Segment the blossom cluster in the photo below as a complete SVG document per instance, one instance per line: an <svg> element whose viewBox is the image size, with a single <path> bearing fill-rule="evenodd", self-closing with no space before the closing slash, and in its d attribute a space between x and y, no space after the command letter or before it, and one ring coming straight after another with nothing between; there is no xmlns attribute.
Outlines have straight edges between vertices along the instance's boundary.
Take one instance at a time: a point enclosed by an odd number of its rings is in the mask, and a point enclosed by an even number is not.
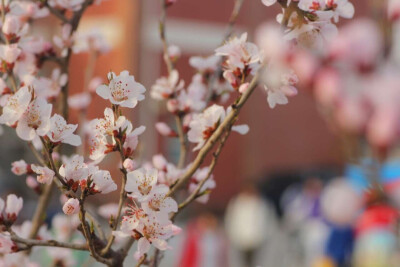
<svg viewBox="0 0 400 267"><path fill-rule="evenodd" d="M151 245L161 250L165 250L169 248L167 240L180 232L180 228L174 225L169 219L169 214L178 211L178 204L173 198L166 196L169 191L169 187L162 184L158 184L158 170L154 168L141 168L128 173L125 191L129 193L128 195L132 202L127 209L126 214L122 219L120 231L114 232L115 235L124 236L131 236L138 240L138 249L135 257L139 258L149 251Z"/></svg>
<svg viewBox="0 0 400 267"><path fill-rule="evenodd" d="M285 39L292 40L300 45L318 50L323 50L327 42L331 41L336 36L338 31L335 24L339 22L340 17L349 19L354 16L354 7L352 3L347 0L295 0L291 1L289 0L286 7L283 8L284 12L277 16L277 21L287 27L285 31ZM267 6L271 6L277 2L276 0L262 0L262 3Z"/></svg>

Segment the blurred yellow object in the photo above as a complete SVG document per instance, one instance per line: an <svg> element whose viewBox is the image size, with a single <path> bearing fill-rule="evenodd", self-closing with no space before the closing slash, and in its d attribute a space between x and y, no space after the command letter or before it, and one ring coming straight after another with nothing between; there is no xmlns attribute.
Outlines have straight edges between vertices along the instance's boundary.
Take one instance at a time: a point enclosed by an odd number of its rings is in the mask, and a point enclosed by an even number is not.
<svg viewBox="0 0 400 267"><path fill-rule="evenodd" d="M316 260L312 266L313 267L336 267L335 263L329 258L327 257L326 257Z"/></svg>

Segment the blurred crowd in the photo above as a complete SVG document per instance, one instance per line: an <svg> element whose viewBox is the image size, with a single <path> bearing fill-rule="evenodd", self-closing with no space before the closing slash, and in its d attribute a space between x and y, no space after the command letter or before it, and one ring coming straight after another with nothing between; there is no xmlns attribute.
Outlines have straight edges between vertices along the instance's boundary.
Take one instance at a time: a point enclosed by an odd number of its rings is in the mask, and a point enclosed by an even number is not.
<svg viewBox="0 0 400 267"><path fill-rule="evenodd" d="M365 166L349 165L345 170L345 178L328 178L324 175L313 174L299 179L294 175L278 175L266 180L262 185L247 184L237 196L231 199L224 213L202 213L188 223L184 234L175 240L175 249L166 253L164 266L195 267L240 267L244 266L259 267L393 267L400 266L400 259L398 239L398 212L396 208L400 203L395 197L399 189L400 162L392 161L378 168L384 181L382 191L370 185L364 172Z"/></svg>

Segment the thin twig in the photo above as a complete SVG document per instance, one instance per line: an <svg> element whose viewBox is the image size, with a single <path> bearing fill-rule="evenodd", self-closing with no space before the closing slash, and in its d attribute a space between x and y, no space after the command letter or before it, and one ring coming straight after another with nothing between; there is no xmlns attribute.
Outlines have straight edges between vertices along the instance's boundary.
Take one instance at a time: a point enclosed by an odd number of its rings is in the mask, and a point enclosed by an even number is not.
<svg viewBox="0 0 400 267"><path fill-rule="evenodd" d="M49 183L51 184L46 184L42 193L39 198L37 207L33 216L32 221L31 229L29 234L29 238L35 238L45 218L44 218L43 214L45 214L46 209L49 202L53 186L53 183Z"/></svg>
<svg viewBox="0 0 400 267"><path fill-rule="evenodd" d="M121 187L120 192L120 196L119 200L118 211L115 220L113 224L112 229L114 231L116 230L119 224L122 212L122 209L127 197L127 194L125 190L125 187L127 179L127 170L122 166L121 170L123 174ZM111 233L108 239L108 241L106 247L101 251L101 255L106 255L109 251L115 239L115 236ZM118 150L119 150L122 164L126 160L125 156L123 152L123 146L120 140L117 139Z"/></svg>
<svg viewBox="0 0 400 267"><path fill-rule="evenodd" d="M177 131L179 139L180 145L180 153L179 160L177 166L180 170L181 169L184 167L185 163L187 147L185 138L185 134L183 129L183 125L182 118L180 115L176 115L175 117L176 121Z"/></svg>
<svg viewBox="0 0 400 267"><path fill-rule="evenodd" d="M231 132L231 126L226 132L224 136L221 140L219 145L217 149L213 154L213 158L208 170L206 177L200 181L196 188L183 202L179 204L179 211L172 216L174 217L184 208L189 204L202 195L201 191L204 184L208 181L212 174L220 155L225 143L229 136Z"/></svg>
<svg viewBox="0 0 400 267"><path fill-rule="evenodd" d="M232 105L232 109L230 113L226 116L224 120L218 127L207 141L205 145L201 148L197 156L193 162L191 166L171 189L166 196L171 196L179 189L188 181L203 162L208 153L214 146L218 141L222 135L225 130L229 128L233 124L241 109L255 89L258 83L259 74L256 74L253 78L246 92L237 99L237 103Z"/></svg>
<svg viewBox="0 0 400 267"><path fill-rule="evenodd" d="M36 149L33 144L32 142L27 142L28 146L37 160L42 166L46 166L46 164L42 156Z"/></svg>
<svg viewBox="0 0 400 267"><path fill-rule="evenodd" d="M71 243L61 242L54 240L47 240L27 239L18 236L14 233L11 233L11 240L17 243L20 243L26 245L24 248L20 248L19 251L23 250L27 250L35 246L50 247L55 247L68 248L76 250L88 250L88 246L85 244L77 244Z"/></svg>

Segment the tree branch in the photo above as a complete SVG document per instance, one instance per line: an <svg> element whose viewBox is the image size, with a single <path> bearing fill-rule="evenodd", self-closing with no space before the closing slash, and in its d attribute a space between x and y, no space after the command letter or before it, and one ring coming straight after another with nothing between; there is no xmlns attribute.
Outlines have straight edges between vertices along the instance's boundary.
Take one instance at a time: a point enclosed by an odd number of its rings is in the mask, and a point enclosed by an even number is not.
<svg viewBox="0 0 400 267"><path fill-rule="evenodd" d="M197 156L193 162L191 166L185 173L171 189L166 196L171 196L186 183L200 166L203 162L208 153L214 146L218 141L222 135L225 130L230 128L233 124L235 120L241 109L255 89L258 83L259 72L253 78L246 92L242 95L236 100L236 104L233 103L231 112L227 115L222 123L218 127L207 141L205 145L201 148Z"/></svg>
<svg viewBox="0 0 400 267"><path fill-rule="evenodd" d="M88 250L88 248L86 244L77 244L71 243L61 242L54 240L44 240L28 239L22 238L18 236L13 232L11 232L11 240L17 243L20 243L26 245L24 248L19 248L20 251L24 250L28 250L33 247L35 246L50 247L55 247L68 248L76 250L84 250L84 251Z"/></svg>

